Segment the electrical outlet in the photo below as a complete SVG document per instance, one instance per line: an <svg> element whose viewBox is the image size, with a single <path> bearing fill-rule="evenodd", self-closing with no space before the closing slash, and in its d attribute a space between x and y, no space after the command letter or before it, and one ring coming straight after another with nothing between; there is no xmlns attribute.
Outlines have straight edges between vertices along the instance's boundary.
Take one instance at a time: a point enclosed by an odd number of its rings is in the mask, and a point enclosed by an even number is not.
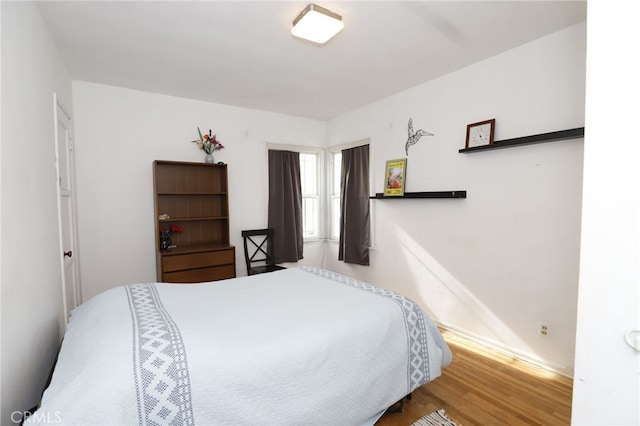
<svg viewBox="0 0 640 426"><path fill-rule="evenodd" d="M540 337L545 337L545 338L549 336L550 328L549 330L549 325L546 323L540 322L538 328L538 333Z"/></svg>

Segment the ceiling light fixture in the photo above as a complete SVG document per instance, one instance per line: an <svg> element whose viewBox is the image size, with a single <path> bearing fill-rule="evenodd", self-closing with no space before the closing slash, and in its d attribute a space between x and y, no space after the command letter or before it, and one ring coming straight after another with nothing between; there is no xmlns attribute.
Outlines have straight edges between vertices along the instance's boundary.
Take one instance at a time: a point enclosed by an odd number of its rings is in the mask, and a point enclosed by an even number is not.
<svg viewBox="0 0 640 426"><path fill-rule="evenodd" d="M313 4L309 4L297 17L293 22L293 27L291 31L292 35L320 44L324 44L344 28L344 24L341 16L329 10Z"/></svg>

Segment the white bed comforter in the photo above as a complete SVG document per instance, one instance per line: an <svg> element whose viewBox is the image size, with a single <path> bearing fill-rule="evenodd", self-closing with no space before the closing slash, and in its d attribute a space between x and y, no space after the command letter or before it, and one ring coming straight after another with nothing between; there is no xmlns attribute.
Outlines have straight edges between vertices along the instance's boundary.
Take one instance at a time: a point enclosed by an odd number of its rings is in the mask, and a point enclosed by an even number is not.
<svg viewBox="0 0 640 426"><path fill-rule="evenodd" d="M50 421L60 424L145 425L350 425L373 424L389 406L422 384L438 377L451 358L451 353L431 319L407 298L322 269L302 267L272 273L196 285L138 284L115 288L98 295L73 311L51 384L44 394L41 408L26 424Z"/></svg>

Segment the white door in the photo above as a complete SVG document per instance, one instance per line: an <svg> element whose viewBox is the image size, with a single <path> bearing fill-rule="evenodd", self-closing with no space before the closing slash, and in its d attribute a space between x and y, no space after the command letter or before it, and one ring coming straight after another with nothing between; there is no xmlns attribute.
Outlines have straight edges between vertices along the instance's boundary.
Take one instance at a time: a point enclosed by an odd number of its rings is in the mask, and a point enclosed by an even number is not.
<svg viewBox="0 0 640 426"><path fill-rule="evenodd" d="M80 296L78 283L77 252L75 229L74 176L74 166L73 143L71 128L71 118L57 100L57 96L54 93L55 122L56 126L55 132L56 164L58 187L59 233L61 253L63 295L63 306L65 314L65 319L68 319L71 310L79 304Z"/></svg>
<svg viewBox="0 0 640 426"><path fill-rule="evenodd" d="M589 2L587 70L582 232L572 420L573 425L640 425L640 352L628 345L625 338L630 331L640 328L640 178L637 98L640 94L640 67L634 54L640 34L637 18L640 13L640 3L635 0L627 2Z"/></svg>

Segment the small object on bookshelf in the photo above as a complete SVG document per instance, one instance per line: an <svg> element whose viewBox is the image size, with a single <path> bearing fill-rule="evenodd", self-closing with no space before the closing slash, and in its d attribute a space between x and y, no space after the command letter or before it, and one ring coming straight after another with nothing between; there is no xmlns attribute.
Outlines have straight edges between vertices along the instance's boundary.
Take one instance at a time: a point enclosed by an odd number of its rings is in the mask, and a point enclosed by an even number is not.
<svg viewBox="0 0 640 426"><path fill-rule="evenodd" d="M218 151L224 149L224 145L217 139L217 135L212 133L212 130L210 129L208 134L203 135L198 126L197 130L198 130L199 139L192 141L192 143L197 143L198 147L204 151L206 155L205 156L204 162L210 164L215 163L213 152Z"/></svg>
<svg viewBox="0 0 640 426"><path fill-rule="evenodd" d="M466 140L465 148L469 148L487 145L491 145L494 141L495 119L491 119L467 125Z"/></svg>
<svg viewBox="0 0 640 426"><path fill-rule="evenodd" d="M404 195L406 171L407 159L388 160L386 163L385 172L385 181L384 196L400 196Z"/></svg>

